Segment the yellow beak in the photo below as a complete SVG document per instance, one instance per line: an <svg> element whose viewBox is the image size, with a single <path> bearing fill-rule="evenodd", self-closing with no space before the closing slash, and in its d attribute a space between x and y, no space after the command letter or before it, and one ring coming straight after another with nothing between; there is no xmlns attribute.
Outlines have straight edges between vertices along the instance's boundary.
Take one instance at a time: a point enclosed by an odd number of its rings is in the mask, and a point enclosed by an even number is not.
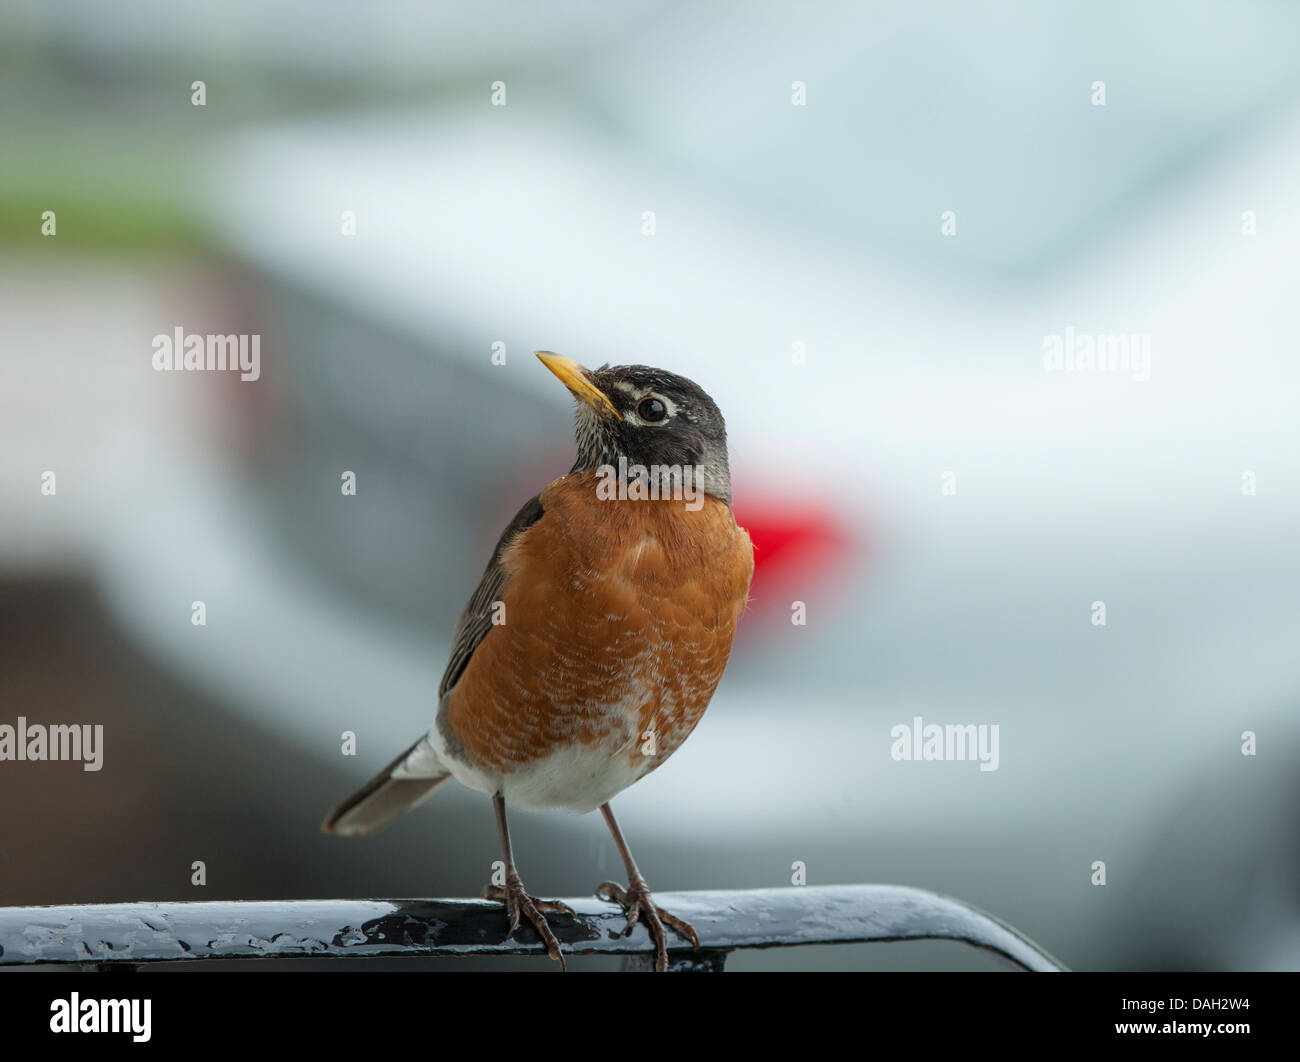
<svg viewBox="0 0 1300 1062"><path fill-rule="evenodd" d="M546 351L535 351L536 356L566 387L578 399L585 402L599 413L621 420L621 416L608 397L589 381L586 369L575 360Z"/></svg>

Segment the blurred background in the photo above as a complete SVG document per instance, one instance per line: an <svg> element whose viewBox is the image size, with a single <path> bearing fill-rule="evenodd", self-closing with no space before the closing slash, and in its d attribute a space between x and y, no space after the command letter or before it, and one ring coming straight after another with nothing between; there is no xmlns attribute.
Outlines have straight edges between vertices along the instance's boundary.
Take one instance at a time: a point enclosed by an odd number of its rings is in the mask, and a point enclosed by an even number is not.
<svg viewBox="0 0 1300 1062"><path fill-rule="evenodd" d="M571 399L530 353L551 348L588 364L645 362L693 377L728 416L737 514L759 547L753 601L713 707L682 751L615 802L636 858L657 890L789 886L797 862L811 883L890 882L931 888L985 907L1076 969L1300 968L1300 379L1296 254L1300 240L1300 6L1282 2L833 3L353 3L97 4L0 3L0 723L103 723L105 765L0 762L0 905L175 899L476 895L498 855L490 800L453 786L379 836L346 842L317 832L323 814L430 725L451 629L505 521L572 460ZM599 816L512 814L523 880L543 897L586 893L621 868ZM961 944L897 944L737 955L731 968L992 968ZM184 333L260 335L261 376L153 371L153 336ZM1000 766L892 760L892 726L924 722L999 725ZM1044 350L1068 332L1144 337L1150 375L1047 368Z"/></svg>

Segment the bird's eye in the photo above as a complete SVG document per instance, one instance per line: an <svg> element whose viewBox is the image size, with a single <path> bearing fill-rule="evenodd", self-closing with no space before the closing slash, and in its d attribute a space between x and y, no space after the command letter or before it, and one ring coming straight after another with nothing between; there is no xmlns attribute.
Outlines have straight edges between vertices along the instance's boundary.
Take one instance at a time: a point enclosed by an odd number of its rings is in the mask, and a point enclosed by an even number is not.
<svg viewBox="0 0 1300 1062"><path fill-rule="evenodd" d="M656 423L664 420L667 415L667 408L664 402L654 397L648 397L641 400L636 409L637 415L644 423Z"/></svg>

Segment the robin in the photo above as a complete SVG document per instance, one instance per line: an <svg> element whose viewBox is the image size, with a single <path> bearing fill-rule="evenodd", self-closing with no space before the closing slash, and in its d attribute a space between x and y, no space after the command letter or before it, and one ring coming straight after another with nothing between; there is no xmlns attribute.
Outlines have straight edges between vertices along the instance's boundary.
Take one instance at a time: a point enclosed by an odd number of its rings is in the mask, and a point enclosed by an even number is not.
<svg viewBox="0 0 1300 1062"><path fill-rule="evenodd" d="M667 969L666 925L699 947L693 927L655 905L610 807L611 798L665 762L701 719L727 664L738 619L746 604L753 567L752 541L733 516L724 418L710 396L691 380L639 364L586 370L573 359L542 351L536 355L575 397L577 458L571 470L525 504L506 528L456 628L432 729L326 818L323 831L348 836L372 833L424 800L450 778L493 798L505 866L504 886L488 885L481 895L504 903L512 936L526 915L554 960L565 963L544 911L574 914L566 905L529 896L514 865L505 808L601 810L626 869L628 886L604 882L595 895L626 909L628 935L643 919L656 945L656 970Z"/></svg>

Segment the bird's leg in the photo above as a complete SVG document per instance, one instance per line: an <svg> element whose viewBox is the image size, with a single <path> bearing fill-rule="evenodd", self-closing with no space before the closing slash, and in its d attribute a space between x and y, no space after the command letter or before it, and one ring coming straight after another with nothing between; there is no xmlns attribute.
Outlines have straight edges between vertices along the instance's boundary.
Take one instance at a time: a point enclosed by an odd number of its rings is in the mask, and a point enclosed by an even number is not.
<svg viewBox="0 0 1300 1062"><path fill-rule="evenodd" d="M644 920L649 928L656 947L655 971L664 972L668 967L665 924L677 931L698 950L699 940L695 930L690 924L656 906L653 902L648 884L640 873L620 830L610 806L607 802L601 809L625 866L629 883L626 889L613 882L605 882L595 891L598 899L623 905L628 917L625 935L630 935L639 920Z"/></svg>
<svg viewBox="0 0 1300 1062"><path fill-rule="evenodd" d="M539 900L527 894L514 864L507 822L503 795L498 791L493 798L505 865L505 887L489 884L482 889L481 898L504 903L508 915L510 927L507 939L512 938L519 925L521 914L526 916L535 928L551 958L559 962L563 972L565 964L559 943L542 912L547 911L563 913L576 918L575 912L563 902Z"/></svg>

